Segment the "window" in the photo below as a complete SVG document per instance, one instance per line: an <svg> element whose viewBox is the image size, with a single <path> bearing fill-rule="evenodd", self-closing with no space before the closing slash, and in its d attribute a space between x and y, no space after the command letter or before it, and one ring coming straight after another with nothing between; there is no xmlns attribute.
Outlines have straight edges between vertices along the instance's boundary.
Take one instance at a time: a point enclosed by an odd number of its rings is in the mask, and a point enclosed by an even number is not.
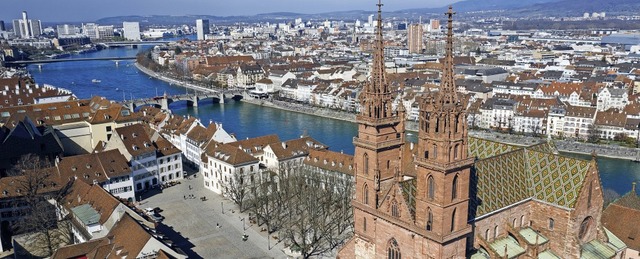
<svg viewBox="0 0 640 259"><path fill-rule="evenodd" d="M452 200L453 200L457 199L457 195L458 175L455 175L453 180L452 187Z"/></svg>
<svg viewBox="0 0 640 259"><path fill-rule="evenodd" d="M437 158L437 145L435 144L433 144L433 158Z"/></svg>
<svg viewBox="0 0 640 259"><path fill-rule="evenodd" d="M427 220L426 229L427 231L431 231L432 230L433 220L433 216L430 208L428 208Z"/></svg>
<svg viewBox="0 0 640 259"><path fill-rule="evenodd" d="M366 184L364 185L363 196L363 202L368 205L368 185Z"/></svg>
<svg viewBox="0 0 640 259"><path fill-rule="evenodd" d="M391 208L392 212L392 216L397 217L399 217L400 216L397 203L395 200L392 203Z"/></svg>
<svg viewBox="0 0 640 259"><path fill-rule="evenodd" d="M459 147L459 145L455 145L454 150L454 159L458 159Z"/></svg>
<svg viewBox="0 0 640 259"><path fill-rule="evenodd" d="M389 242L388 245L388 259L401 259L401 254L396 240L392 238Z"/></svg>
<svg viewBox="0 0 640 259"><path fill-rule="evenodd" d="M549 221L549 229L552 230L554 229L554 219L550 218Z"/></svg>
<svg viewBox="0 0 640 259"><path fill-rule="evenodd" d="M368 171L369 163L368 155L365 153L363 157L363 167L365 175L368 175Z"/></svg>
<svg viewBox="0 0 640 259"><path fill-rule="evenodd" d="M523 214L520 218L520 226L523 227L524 225L524 216Z"/></svg>
<svg viewBox="0 0 640 259"><path fill-rule="evenodd" d="M363 220L363 231L366 232L367 225L365 224L367 224L366 217L364 217Z"/></svg>
<svg viewBox="0 0 640 259"><path fill-rule="evenodd" d="M578 238L579 236L579 239L584 239L586 235L589 231L591 225L592 219L592 217L591 216L587 216L583 221L580 226Z"/></svg>
<svg viewBox="0 0 640 259"><path fill-rule="evenodd" d="M451 220L451 225L450 232L454 232L455 228L456 216L456 209L454 209L452 213Z"/></svg>
<svg viewBox="0 0 640 259"><path fill-rule="evenodd" d="M591 206L592 190L592 188L593 182L590 182L589 187L588 194L587 207L590 208Z"/></svg>
<svg viewBox="0 0 640 259"><path fill-rule="evenodd" d="M433 200L435 195L435 184L434 180L432 176L429 176L427 181L428 189L428 198L431 200Z"/></svg>
<svg viewBox="0 0 640 259"><path fill-rule="evenodd" d="M488 241L489 239L489 234L490 230L488 229L486 229L485 232L485 240Z"/></svg>
<svg viewBox="0 0 640 259"><path fill-rule="evenodd" d="M499 227L496 225L494 228L494 239L496 239L498 237Z"/></svg>

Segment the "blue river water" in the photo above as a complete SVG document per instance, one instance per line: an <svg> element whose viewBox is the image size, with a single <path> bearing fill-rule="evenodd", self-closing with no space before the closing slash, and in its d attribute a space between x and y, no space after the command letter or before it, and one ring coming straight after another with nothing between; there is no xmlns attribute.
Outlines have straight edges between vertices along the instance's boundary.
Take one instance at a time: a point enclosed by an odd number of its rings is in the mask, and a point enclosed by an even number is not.
<svg viewBox="0 0 640 259"><path fill-rule="evenodd" d="M354 150L352 139L357 133L357 127L353 123L254 105L246 103L229 100L224 104L200 102L198 107L187 107L185 102L179 102L169 106L175 114L195 116L200 118L205 125L212 121L221 122L226 130L241 139L273 134L277 134L281 140L288 140L306 134L329 146L330 150L352 154ZM136 69L132 61L121 61L117 67L114 61L93 61L52 63L43 65L41 70L34 66L28 68L37 83L45 83L71 90L79 98L89 98L96 95L115 100L149 97L165 94L179 94L189 91L147 76ZM598 158L598 164L604 189L611 189L621 195L631 190L631 182L640 180L640 163L608 158ZM98 57L135 56L141 49L125 48L115 48L81 55L83 57ZM589 155L566 154L590 160ZM93 79L101 80L101 83L92 83Z"/></svg>

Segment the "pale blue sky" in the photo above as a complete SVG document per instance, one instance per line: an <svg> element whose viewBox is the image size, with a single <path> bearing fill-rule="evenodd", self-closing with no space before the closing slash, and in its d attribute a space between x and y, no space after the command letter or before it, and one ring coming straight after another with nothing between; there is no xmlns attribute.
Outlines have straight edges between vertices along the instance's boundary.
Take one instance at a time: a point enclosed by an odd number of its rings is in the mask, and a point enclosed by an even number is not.
<svg viewBox="0 0 640 259"><path fill-rule="evenodd" d="M0 20L9 21L20 18L23 10L27 11L30 18L39 19L45 22L64 22L91 21L106 17L126 15L143 15L160 14L177 15L196 14L224 16L235 15L251 15L260 13L281 12L316 13L335 11L358 10L375 10L376 0L110 0L106 1L86 0L0 0ZM384 2L384 10L398 10L411 8L442 7L457 0L389 0Z"/></svg>

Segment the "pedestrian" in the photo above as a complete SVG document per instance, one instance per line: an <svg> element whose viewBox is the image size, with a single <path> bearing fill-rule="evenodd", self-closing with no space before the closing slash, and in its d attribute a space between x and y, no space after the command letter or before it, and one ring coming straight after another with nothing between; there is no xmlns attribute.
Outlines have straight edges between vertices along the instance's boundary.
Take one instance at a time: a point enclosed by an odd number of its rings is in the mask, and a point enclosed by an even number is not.
<svg viewBox="0 0 640 259"><path fill-rule="evenodd" d="M184 199L186 200L186 195L184 195L183 198Z"/></svg>

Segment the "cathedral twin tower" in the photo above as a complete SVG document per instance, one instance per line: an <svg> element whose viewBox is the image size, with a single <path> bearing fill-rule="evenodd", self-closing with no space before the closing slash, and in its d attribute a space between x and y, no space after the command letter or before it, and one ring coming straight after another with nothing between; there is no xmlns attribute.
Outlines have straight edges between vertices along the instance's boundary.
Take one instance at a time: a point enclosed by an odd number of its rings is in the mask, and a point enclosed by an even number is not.
<svg viewBox="0 0 640 259"><path fill-rule="evenodd" d="M399 92L387 83L384 62L384 48L382 25L381 5L379 1L373 64L371 70L371 76L360 95L361 113L357 116L358 136L354 138L355 153L354 157L356 194L353 201L355 223L354 236L339 252L338 258L461 258L465 256L467 237L473 229L468 223L470 170L474 160L468 157L466 111L467 99L457 93L453 73L453 12L451 6L446 14L448 18L446 52L439 91L426 94L420 102L419 138L416 148L405 144L405 109L401 101L395 110L391 107Z"/></svg>

